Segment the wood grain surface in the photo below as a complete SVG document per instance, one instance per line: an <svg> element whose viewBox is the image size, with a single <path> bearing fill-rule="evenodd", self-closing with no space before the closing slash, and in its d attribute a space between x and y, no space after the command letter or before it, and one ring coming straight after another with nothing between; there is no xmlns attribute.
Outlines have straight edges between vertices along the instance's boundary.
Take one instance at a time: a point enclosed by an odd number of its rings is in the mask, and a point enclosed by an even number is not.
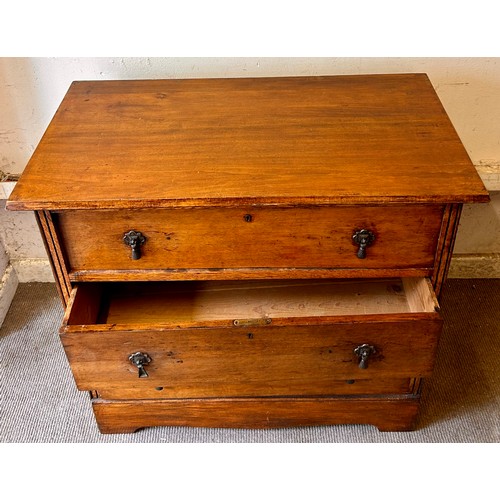
<svg viewBox="0 0 500 500"><path fill-rule="evenodd" d="M353 395L394 395L413 394L414 379L406 378L390 378L388 379L378 378L372 379L355 379L339 380L331 379L326 383L321 384L317 394L327 394L331 396ZM111 388L99 389L98 394L100 399L113 400L155 400L174 398L178 395L185 394L187 398L196 392L192 390L187 391L177 388L172 391L170 385L165 386L144 387ZM291 392L292 396L297 390L296 386L294 391ZM264 397L270 397L264 392ZM317 392L313 391L312 396Z"/></svg>
<svg viewBox="0 0 500 500"><path fill-rule="evenodd" d="M388 75L295 77L278 78L109 81L73 82L7 203L8 209L103 208L127 208L171 206L222 206L271 204L392 203L410 202L455 203L488 201L488 194L425 73Z"/></svg>
<svg viewBox="0 0 500 500"><path fill-rule="evenodd" d="M380 431L413 431L416 422L419 400L418 396L368 397L347 396L326 398L283 398L185 399L110 401L99 399L93 399L93 409L101 433L120 433L133 432L143 427L163 425L233 428L267 428L343 424L368 424L377 426Z"/></svg>
<svg viewBox="0 0 500 500"><path fill-rule="evenodd" d="M266 78L73 82L7 203L10 210L35 210L64 303L68 304L60 334L78 388L91 391L95 415L101 432L131 432L143 426L180 425L269 428L295 425L368 424L393 431L413 429L418 409L421 379L431 375L443 322L433 288L439 293L447 271L463 202L487 202L490 198L427 76L418 74ZM351 235L358 229L370 229L376 236L364 259L358 259ZM122 235L133 228L146 236L140 259L134 261ZM139 350L152 357L143 379L128 357ZM354 348L366 343L376 348L362 370Z"/></svg>
<svg viewBox="0 0 500 500"><path fill-rule="evenodd" d="M385 313L376 322L362 316L352 317L350 322L335 322L330 318L321 324L310 326L284 326L216 328L187 328L157 331L139 328L135 331L92 331L90 326L86 331L61 334L61 339L79 390L125 390L122 399L136 391L145 400L157 387L162 387L163 397L268 396L276 395L322 395L335 393L334 381L381 379L397 379L427 376L431 374L442 323L437 313L427 313L416 320L411 315L405 320ZM146 367L149 377L138 378L138 370L127 358L135 352L147 353L153 361ZM367 369L359 369L359 359L353 351L356 347L366 343L373 345L376 351L370 358Z"/></svg>
<svg viewBox="0 0 500 500"><path fill-rule="evenodd" d="M64 249L70 272L101 270L209 269L260 268L314 268L367 269L432 267L439 234L444 205L407 205L382 206L282 208L272 207L247 209L236 208L112 210L79 210L59 211L53 215ZM139 260L131 260L131 249L124 244L123 235L132 229L141 232L146 238ZM368 229L374 233L375 241L366 249L366 259L359 259L352 237L359 229Z"/></svg>
<svg viewBox="0 0 500 500"><path fill-rule="evenodd" d="M410 314L433 313L438 310L438 304L429 280L421 278L405 278L401 279L357 280L291 280L221 281L137 283L84 283L76 285L72 292L61 329L62 333L84 331L127 331L139 329L167 330L172 329L220 326L225 327L275 325L316 325L331 321L346 323L360 317L368 321L377 321L379 315L404 318Z"/></svg>

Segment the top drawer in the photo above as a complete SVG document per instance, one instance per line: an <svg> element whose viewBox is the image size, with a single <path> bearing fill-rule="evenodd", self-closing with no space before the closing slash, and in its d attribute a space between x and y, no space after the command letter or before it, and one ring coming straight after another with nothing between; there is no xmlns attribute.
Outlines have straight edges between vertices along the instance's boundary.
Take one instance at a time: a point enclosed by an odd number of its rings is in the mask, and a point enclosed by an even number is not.
<svg viewBox="0 0 500 500"><path fill-rule="evenodd" d="M267 207L175 209L99 210L70 210L53 213L54 218L70 272L101 270L208 269L253 268L301 268L374 269L431 268L439 235L444 205L400 205L396 206L303 207L299 208ZM370 231L374 238L361 253L352 236L362 229ZM132 230L141 233L145 240L134 250L124 240L124 235Z"/></svg>

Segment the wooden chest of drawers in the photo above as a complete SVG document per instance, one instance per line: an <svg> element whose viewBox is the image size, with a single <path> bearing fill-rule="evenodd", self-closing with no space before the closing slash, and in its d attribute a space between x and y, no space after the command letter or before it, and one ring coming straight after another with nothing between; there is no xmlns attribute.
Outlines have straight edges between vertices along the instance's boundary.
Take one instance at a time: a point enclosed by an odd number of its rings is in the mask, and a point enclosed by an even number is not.
<svg viewBox="0 0 500 500"><path fill-rule="evenodd" d="M431 375L442 325L437 299L447 272L462 203L486 202L489 197L425 74L234 79L73 82L7 204L10 210L35 210L66 312L60 334L78 389L89 391L100 432L130 432L145 426L174 425L229 427L267 427L351 423L373 424L382 430L411 430L416 423L422 379Z"/></svg>

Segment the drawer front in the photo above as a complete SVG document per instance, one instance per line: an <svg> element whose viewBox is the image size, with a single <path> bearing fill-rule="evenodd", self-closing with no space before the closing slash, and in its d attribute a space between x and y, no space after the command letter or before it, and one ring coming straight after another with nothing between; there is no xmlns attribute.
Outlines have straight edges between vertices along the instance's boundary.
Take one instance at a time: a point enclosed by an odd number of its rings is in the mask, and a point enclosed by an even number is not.
<svg viewBox="0 0 500 500"><path fill-rule="evenodd" d="M363 206L353 207L261 208L148 209L131 211L95 210L68 211L53 213L70 272L101 270L208 269L253 268L317 268L362 269L432 268L444 207L440 205L402 205L387 207ZM370 231L374 238L367 246L354 243L353 234L363 229ZM142 233L143 241L132 238L137 244L135 250L124 241L124 235L131 230Z"/></svg>
<svg viewBox="0 0 500 500"><path fill-rule="evenodd" d="M409 378L427 376L431 373L441 326L441 318L435 313L427 315L414 315L406 320L385 315L384 321L363 321L343 322L320 325L182 329L158 331L114 331L111 325L108 331L85 331L62 333L61 338L79 389L103 391L107 397L128 398L167 398L298 395L371 394L384 391L402 393L409 392ZM142 369L130 361L130 356L137 353L147 355L143 368L148 376L138 377ZM364 368L360 367L362 358L354 350L365 344L372 347Z"/></svg>

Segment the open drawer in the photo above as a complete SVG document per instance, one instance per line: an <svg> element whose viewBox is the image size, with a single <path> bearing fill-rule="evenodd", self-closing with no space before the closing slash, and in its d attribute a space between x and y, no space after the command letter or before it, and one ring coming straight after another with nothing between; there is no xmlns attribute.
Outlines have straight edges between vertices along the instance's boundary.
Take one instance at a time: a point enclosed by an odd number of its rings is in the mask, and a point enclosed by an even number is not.
<svg viewBox="0 0 500 500"><path fill-rule="evenodd" d="M424 278L352 281L327 280L307 281L257 281L93 283L79 283L73 290L61 330L61 338L79 390L96 390L105 399L195 398L212 397L410 393L414 379L431 375L442 323L437 302L429 281Z"/></svg>

